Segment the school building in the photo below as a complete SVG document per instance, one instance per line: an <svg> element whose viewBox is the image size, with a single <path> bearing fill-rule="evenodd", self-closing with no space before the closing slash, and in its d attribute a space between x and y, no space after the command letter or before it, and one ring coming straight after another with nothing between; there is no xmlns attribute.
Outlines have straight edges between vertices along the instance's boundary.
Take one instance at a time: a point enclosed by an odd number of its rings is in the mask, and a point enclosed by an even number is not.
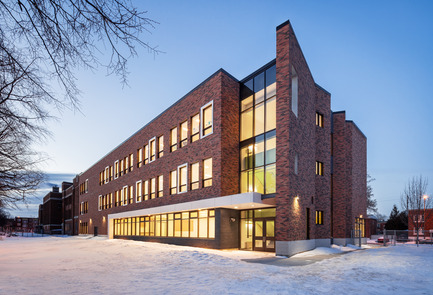
<svg viewBox="0 0 433 295"><path fill-rule="evenodd" d="M359 234L364 235L366 212L366 137L354 123L346 118L345 112L332 112L330 106L330 93L315 83L290 23L287 21L276 28L276 58L240 81L221 68L73 180L79 207L77 224L79 233L107 235L111 238L129 239L221 249L239 249L274 252L278 255L290 255L333 243L346 244ZM70 223L68 229L75 227L73 213L67 219Z"/></svg>

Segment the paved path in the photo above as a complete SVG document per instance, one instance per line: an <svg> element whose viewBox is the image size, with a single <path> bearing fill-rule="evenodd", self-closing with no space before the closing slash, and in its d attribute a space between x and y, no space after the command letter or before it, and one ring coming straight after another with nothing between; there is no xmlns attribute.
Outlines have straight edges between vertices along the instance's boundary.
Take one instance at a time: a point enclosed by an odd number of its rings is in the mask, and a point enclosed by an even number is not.
<svg viewBox="0 0 433 295"><path fill-rule="evenodd" d="M284 267L301 266L308 265L320 261L333 258L351 252L344 252L340 253L323 255L318 255L307 257L291 257L287 258L277 257L271 257L252 259L243 259L242 261L253 263L258 263L279 266Z"/></svg>

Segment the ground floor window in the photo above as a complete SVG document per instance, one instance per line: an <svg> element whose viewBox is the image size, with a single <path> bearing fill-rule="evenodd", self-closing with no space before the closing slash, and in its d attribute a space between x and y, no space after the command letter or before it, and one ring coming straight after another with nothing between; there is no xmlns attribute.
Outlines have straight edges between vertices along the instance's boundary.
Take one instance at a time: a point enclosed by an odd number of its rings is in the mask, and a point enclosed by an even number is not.
<svg viewBox="0 0 433 295"><path fill-rule="evenodd" d="M240 228L240 249L248 250L267 251L275 251L275 222L276 208L267 208L265 209L245 210L241 211Z"/></svg>
<svg viewBox="0 0 433 295"><path fill-rule="evenodd" d="M153 215L124 218L114 220L114 235L125 236L144 236L167 237L201 238L215 238L215 210L200 210L185 212L180 212L164 214Z"/></svg>
<svg viewBox="0 0 433 295"><path fill-rule="evenodd" d="M82 234L88 234L88 223L86 222L81 222L80 224L79 233Z"/></svg>
<svg viewBox="0 0 433 295"><path fill-rule="evenodd" d="M354 237L365 237L365 219L361 218L355 218L355 228Z"/></svg>

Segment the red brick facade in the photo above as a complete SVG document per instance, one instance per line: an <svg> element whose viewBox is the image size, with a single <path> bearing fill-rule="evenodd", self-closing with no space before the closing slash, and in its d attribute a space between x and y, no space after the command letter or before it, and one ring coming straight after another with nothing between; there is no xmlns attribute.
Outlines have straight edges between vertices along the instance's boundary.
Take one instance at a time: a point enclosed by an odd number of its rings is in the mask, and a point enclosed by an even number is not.
<svg viewBox="0 0 433 295"><path fill-rule="evenodd" d="M96 226L99 234L107 234L107 215L120 212L193 201L208 198L234 194L238 192L239 174L239 152L238 148L239 140L239 83L223 70L219 70L200 85L128 139L85 172L78 177L81 184L88 178L88 192L80 195L80 202L88 202L88 213L80 216L80 222L87 222L89 229L88 233L93 234ZM112 193L125 186L133 186L135 192L135 182L141 180L149 180L162 174L164 180L163 197L98 211L98 196ZM109 166L113 166L115 161L132 154L136 157L136 151L148 143L150 139L164 135L164 155L154 161L139 168L135 164L137 159L134 159L134 166L132 171L106 184L99 185L99 173ZM170 153L170 130L176 126L179 131L181 122L188 120L188 126L191 126L191 117L200 112L201 107L213 101L213 133L195 142L190 142L185 146ZM200 163L200 189L170 196L169 182L170 172L185 163L192 164L208 158L212 158L213 164L213 173L212 186L203 188L203 165Z"/></svg>
<svg viewBox="0 0 433 295"><path fill-rule="evenodd" d="M277 28L276 59L240 82L221 69L214 74L76 178L72 187L66 191L66 195L75 194L74 210L78 210L77 199L86 210L67 212L68 228L75 232L75 214L79 215L79 223L86 226L85 232L91 234L107 234L111 237L115 218L132 218L154 214L152 210L160 208L159 213L176 212L166 210L184 210L215 209L215 237L206 239L176 238L172 236L136 236L137 239L219 248L237 248L239 244L241 210L252 210L258 208L276 208L274 228L277 254L288 255L313 248L318 245L329 245L332 238L349 238L356 218L366 214L366 138L353 122L346 121L344 113L332 113L330 107L330 94L315 83L290 23L286 22ZM276 127L267 133L276 132L275 158L271 164L276 166L275 193L259 196L255 193L240 193L240 145L241 113L240 106L241 88L258 73L266 71L275 66L276 90ZM170 172L188 163L188 174L192 163L199 163L199 189L170 195ZM192 116L200 113L203 107L210 103L213 107L213 133L192 143L191 137ZM163 196L136 203L136 182L149 180L163 175ZM164 136L164 154L146 165L138 165L137 150L148 144L151 139ZM108 167L109 172L118 161L130 155L134 156L133 167L117 179L112 173L102 183L100 174ZM114 206L115 198L114 193L125 186L133 188L134 201L123 206ZM208 187L203 186L203 160L212 158L212 185ZM186 146L180 147L181 123L188 121L188 139ZM178 147L176 151L170 151L170 134L173 127L178 129L177 139ZM101 209L98 197L113 194L112 205ZM206 199L214 203L208 207L200 207ZM255 182L259 181L258 176L254 173ZM243 200L240 205L236 200Z"/></svg>
<svg viewBox="0 0 433 295"><path fill-rule="evenodd" d="M355 217L366 218L366 138L363 134L352 121L346 121L345 112L337 112L333 114L333 148L332 152L333 156L332 194L333 218L333 225L332 236L335 238L347 238L351 236L351 232L354 228Z"/></svg>

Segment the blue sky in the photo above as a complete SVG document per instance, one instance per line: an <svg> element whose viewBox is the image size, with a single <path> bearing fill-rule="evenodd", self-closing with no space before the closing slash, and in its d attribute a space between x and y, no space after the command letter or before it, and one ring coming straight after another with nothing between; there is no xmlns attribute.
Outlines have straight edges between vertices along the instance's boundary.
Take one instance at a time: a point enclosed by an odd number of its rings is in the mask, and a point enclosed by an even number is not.
<svg viewBox="0 0 433 295"><path fill-rule="evenodd" d="M400 196L408 179L421 174L431 181L428 192L433 198L433 136L431 120L433 85L433 1L195 1L160 1L146 2L136 1L140 8L148 11L147 16L158 22L150 34L143 34L143 39L165 52L155 56L139 49L140 56L132 60L129 66L129 86L123 87L116 76L107 76L103 67L95 71L77 71L78 84L82 91L80 112L65 111L56 115L61 119L48 125L54 138L36 147L53 159L41 168L50 173L77 174L85 170L152 119L221 67L240 80L275 57L275 28L286 20L290 20L316 82L331 93L332 111L346 110L347 119L354 121L368 138L368 173L376 179L372 184L381 214L389 215L394 203L399 205ZM38 214L29 210L30 215Z"/></svg>

